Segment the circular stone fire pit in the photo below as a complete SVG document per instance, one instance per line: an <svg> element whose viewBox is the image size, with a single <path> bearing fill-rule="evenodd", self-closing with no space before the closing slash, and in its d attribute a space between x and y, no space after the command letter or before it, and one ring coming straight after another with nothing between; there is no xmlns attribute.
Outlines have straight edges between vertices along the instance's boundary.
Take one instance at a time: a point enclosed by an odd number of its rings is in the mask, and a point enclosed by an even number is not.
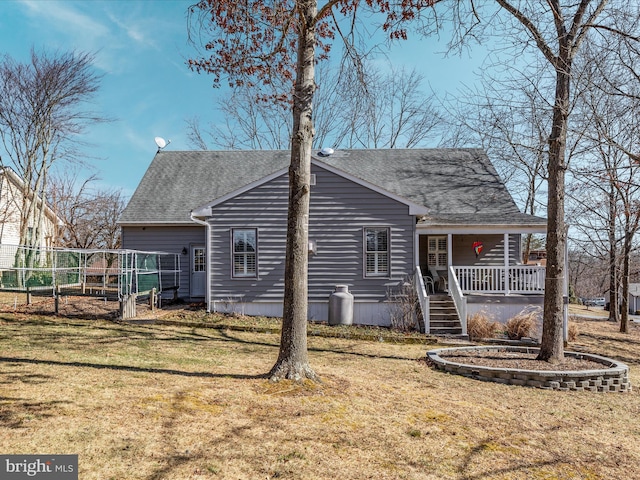
<svg viewBox="0 0 640 480"><path fill-rule="evenodd" d="M565 352L565 357L572 357L578 360L585 360L599 364L602 368L579 370L538 370L514 368L495 367L462 363L458 360L454 361L447 360L447 356L454 356L458 353L468 355L471 360L473 352L484 353L491 352L502 355L509 352L518 352L538 355L539 348L512 346L474 346L432 350L427 352L428 358L439 370L480 380L505 384L535 387L545 389L566 391L631 392L631 386L628 376L628 366L624 364L608 358L595 355L575 352Z"/></svg>

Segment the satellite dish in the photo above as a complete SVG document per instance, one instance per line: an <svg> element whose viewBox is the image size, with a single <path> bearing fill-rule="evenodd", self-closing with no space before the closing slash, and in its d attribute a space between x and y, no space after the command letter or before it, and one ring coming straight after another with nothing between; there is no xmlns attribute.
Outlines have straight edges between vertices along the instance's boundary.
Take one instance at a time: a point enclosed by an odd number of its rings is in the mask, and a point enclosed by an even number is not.
<svg viewBox="0 0 640 480"><path fill-rule="evenodd" d="M164 138L156 136L154 140L159 149L164 149L162 148L166 147L167 143L164 139Z"/></svg>
<svg viewBox="0 0 640 480"><path fill-rule="evenodd" d="M171 143L171 140L165 141L164 138L158 136L154 138L155 142L158 147L157 153L158 152L159 152L169 144Z"/></svg>

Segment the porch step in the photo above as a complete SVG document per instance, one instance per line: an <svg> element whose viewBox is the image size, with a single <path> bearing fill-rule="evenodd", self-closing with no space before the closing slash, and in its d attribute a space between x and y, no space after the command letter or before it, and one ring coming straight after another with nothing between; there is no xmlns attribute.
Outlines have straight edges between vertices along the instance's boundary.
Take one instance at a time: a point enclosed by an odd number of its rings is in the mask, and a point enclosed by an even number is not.
<svg viewBox="0 0 640 480"><path fill-rule="evenodd" d="M462 335L462 327L453 300L447 295L433 295L429 297L429 305L430 333L436 335Z"/></svg>

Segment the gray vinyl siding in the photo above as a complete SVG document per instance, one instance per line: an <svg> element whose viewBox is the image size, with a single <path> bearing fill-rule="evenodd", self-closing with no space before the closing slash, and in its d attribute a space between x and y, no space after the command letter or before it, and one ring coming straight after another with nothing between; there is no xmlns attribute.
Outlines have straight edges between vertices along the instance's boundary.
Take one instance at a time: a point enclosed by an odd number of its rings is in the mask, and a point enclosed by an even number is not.
<svg viewBox="0 0 640 480"><path fill-rule="evenodd" d="M326 301L337 284L347 284L356 301L385 301L389 289L397 285L413 272L413 245L415 222L406 205L317 166L312 166L312 173L316 174L316 185L311 187L309 238L317 243L317 254L309 257L309 301ZM285 174L215 206L208 221L211 226L211 284L212 300L243 294L243 302L272 302L282 301L284 285L284 267L286 236L288 192L288 178ZM232 278L231 269L231 228L258 228L258 278ZM388 227L390 231L390 276L368 278L364 276L364 227Z"/></svg>
<svg viewBox="0 0 640 480"><path fill-rule="evenodd" d="M504 234L457 235L452 235L452 255L451 264L455 266L477 266L504 265ZM509 242L510 264L514 265L521 262L521 248L520 244L521 236L518 234L509 234ZM419 243L420 253L420 263L423 273L427 268L428 241L429 235L420 235ZM477 259L473 247L473 243L480 240L483 244L483 250ZM447 236L439 234L434 236L438 237Z"/></svg>
<svg viewBox="0 0 640 480"><path fill-rule="evenodd" d="M140 227L122 226L122 248L128 249L174 253L180 253L180 266L181 270L180 281L180 288L177 295L181 298L190 298L190 290L191 257L190 250L191 245L205 245L205 228L201 226L190 226L156 227L152 226ZM187 249L187 254L182 256L183 247Z"/></svg>
<svg viewBox="0 0 640 480"><path fill-rule="evenodd" d="M453 265L468 266L475 265L479 266L504 265L504 235L501 234L485 235L453 235ZM508 262L512 265L522 262L520 251L520 235L516 234L509 234L509 251L510 257ZM473 247L473 243L480 240L483 244L483 250L477 259Z"/></svg>

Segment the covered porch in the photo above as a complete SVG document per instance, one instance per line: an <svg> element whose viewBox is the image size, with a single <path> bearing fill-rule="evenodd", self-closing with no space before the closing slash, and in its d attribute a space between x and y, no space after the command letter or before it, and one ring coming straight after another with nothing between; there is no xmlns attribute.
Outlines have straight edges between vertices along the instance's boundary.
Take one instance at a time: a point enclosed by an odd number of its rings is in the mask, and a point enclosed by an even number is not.
<svg viewBox="0 0 640 480"><path fill-rule="evenodd" d="M542 262L524 263L521 244L523 237L528 232L488 233L469 234L465 232L457 234L450 232L445 235L439 234L418 234L417 243L418 258L416 263L420 268L431 293L448 292L454 279L462 293L523 294L543 294L546 268Z"/></svg>
<svg viewBox="0 0 640 480"><path fill-rule="evenodd" d="M526 234L545 234L546 225L541 222L516 225L436 225L418 222L416 234L416 284L425 322L425 332L431 334L434 326L440 327L444 322L443 318L439 318L444 296L448 297L454 311L462 335L466 335L467 316L482 310L500 321L505 321L516 312L532 307L540 307L544 297L546 270L544 262L524 262L521 242Z"/></svg>

